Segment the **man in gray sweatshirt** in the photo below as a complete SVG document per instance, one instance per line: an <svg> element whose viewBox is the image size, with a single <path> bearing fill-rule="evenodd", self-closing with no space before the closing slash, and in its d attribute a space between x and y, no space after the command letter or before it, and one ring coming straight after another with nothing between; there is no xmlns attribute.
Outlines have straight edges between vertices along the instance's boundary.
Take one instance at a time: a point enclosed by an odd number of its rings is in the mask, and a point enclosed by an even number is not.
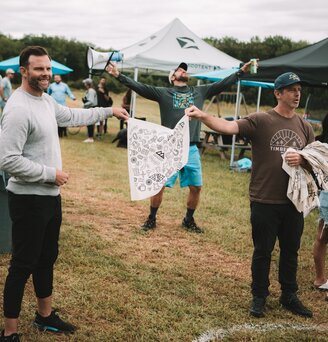
<svg viewBox="0 0 328 342"><path fill-rule="evenodd" d="M119 119L128 120L128 113L123 108L109 108L73 109L60 105L50 96L46 92L52 75L51 60L46 50L38 46L24 48L20 55L20 70L22 77L21 85L8 100L1 121L0 148L0 169L11 175L7 186L10 212L12 223L12 240L13 250L4 290L4 299L3 306L5 321L5 328L0 337L0 341L20 341L17 333L19 316L26 282L32 273L38 308L33 324L40 329L56 332L73 333L76 328L69 323L63 321L52 308L53 267L58 255L58 241L62 217L61 206L60 187L66 184L69 178L68 173L62 170L61 152L57 130L57 126L63 127L88 125L114 115Z"/></svg>

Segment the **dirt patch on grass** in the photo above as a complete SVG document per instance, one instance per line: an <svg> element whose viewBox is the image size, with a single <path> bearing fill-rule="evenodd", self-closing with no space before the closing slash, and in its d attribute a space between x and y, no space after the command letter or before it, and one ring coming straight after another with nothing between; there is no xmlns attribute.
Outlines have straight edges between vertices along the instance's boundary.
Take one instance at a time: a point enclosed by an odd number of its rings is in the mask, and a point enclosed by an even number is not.
<svg viewBox="0 0 328 342"><path fill-rule="evenodd" d="M147 233L141 231L140 226L148 214L143 207L135 203L128 203L121 200L107 201L103 198L88 196L83 198L83 204L77 206L69 204L77 203L76 194L67 193L66 205L64 209L64 214L70 225L79 226L83 215L83 222L87 222L98 235L109 242L108 253L116 255L126 262L133 264L142 263L149 265L156 265L163 269L170 269L176 267L182 268L186 271L192 273L194 277L204 278L218 274L228 277L232 280L239 280L246 281L250 279L250 266L249 262L236 257L221 250L218 245L208 241L205 234L198 235L187 232L181 228L181 222L171 218L163 212L159 215L156 229Z"/></svg>

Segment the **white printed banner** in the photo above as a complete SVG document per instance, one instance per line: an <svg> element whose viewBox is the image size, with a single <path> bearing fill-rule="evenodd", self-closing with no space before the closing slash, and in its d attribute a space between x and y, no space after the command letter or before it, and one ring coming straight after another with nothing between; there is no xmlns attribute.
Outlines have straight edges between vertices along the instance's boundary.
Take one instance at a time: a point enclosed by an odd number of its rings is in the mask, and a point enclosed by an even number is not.
<svg viewBox="0 0 328 342"><path fill-rule="evenodd" d="M128 121L128 160L131 200L140 200L148 198L157 194L165 184L168 178L184 167L188 160L190 139L189 141L189 118L185 115L177 124L173 130L160 125L144 121L131 118Z"/></svg>

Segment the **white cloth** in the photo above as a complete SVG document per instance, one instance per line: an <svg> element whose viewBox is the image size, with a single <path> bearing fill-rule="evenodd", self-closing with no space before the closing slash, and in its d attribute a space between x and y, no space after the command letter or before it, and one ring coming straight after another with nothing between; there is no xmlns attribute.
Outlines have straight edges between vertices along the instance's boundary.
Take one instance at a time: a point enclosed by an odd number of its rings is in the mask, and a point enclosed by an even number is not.
<svg viewBox="0 0 328 342"><path fill-rule="evenodd" d="M189 138L189 118L185 115L177 124L173 130L160 125L144 121L131 118L128 121L128 162L131 200L141 200L156 195L165 184L168 178L174 174L186 164L188 160L190 139Z"/></svg>
<svg viewBox="0 0 328 342"><path fill-rule="evenodd" d="M283 161L282 167L287 173L290 176L288 185L287 196L293 203L298 211L303 213L305 218L311 210L320 206L318 194L318 188L310 172L300 166L295 167L291 167L285 162L286 155L290 152L296 152L302 155L307 160L316 176L319 185L323 190L328 190L328 144L316 141L306 146L302 151L297 151L292 148L288 148L286 152L282 155Z"/></svg>

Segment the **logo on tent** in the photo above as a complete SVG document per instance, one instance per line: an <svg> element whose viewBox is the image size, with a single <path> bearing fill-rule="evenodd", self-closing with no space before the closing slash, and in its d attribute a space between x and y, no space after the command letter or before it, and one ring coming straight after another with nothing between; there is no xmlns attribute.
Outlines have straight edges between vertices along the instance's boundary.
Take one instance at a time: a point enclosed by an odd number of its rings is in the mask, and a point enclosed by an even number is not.
<svg viewBox="0 0 328 342"><path fill-rule="evenodd" d="M200 50L199 49L195 44L195 41L193 39L186 37L178 37L176 38L181 48L187 49L194 48L192 49L196 49Z"/></svg>

